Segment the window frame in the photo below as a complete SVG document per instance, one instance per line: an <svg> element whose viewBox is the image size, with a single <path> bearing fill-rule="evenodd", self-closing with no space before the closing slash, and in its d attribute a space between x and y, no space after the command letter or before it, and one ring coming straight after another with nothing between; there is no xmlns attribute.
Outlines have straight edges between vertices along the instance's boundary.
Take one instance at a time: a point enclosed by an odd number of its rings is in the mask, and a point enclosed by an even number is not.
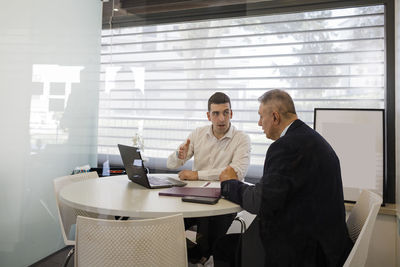
<svg viewBox="0 0 400 267"><path fill-rule="evenodd" d="M174 11L141 15L140 17L134 15L128 16L120 16L102 19L109 22L103 24L103 29L115 28L131 26L138 26L201 20L209 19L226 18L261 15L277 14L293 12L312 11L333 8L343 8L381 4L385 5L385 71L386 75L385 84L385 142L386 146L384 187L386 188L384 197L388 203L395 203L395 193L396 189L395 174L395 165L396 161L395 154L396 143L395 136L395 11L394 0L352 0L348 1L330 0L274 0L272 1L263 1L255 3L248 3L236 4L222 7L201 8L182 11ZM118 160L112 159L110 165L117 164ZM105 158L104 155L99 155L99 162ZM249 182L255 182L259 179L248 179Z"/></svg>

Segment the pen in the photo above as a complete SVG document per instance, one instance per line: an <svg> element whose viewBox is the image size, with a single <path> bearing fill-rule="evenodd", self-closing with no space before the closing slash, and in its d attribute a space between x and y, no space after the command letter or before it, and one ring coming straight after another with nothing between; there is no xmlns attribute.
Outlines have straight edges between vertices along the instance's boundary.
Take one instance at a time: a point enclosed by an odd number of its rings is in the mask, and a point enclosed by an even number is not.
<svg viewBox="0 0 400 267"><path fill-rule="evenodd" d="M211 182L206 182L206 183L201 186L203 187L207 187L210 183Z"/></svg>

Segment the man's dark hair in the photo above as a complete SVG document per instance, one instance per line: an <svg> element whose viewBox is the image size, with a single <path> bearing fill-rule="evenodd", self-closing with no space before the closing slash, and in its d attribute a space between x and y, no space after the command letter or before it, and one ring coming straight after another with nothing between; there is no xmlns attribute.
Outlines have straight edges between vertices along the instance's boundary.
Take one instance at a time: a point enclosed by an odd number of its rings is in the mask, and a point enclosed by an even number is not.
<svg viewBox="0 0 400 267"><path fill-rule="evenodd" d="M258 101L264 104L266 104L271 101L277 102L280 114L281 113L284 117L288 116L288 113L295 114L296 114L294 103L290 95L286 92L282 90L276 89L265 92L261 97L259 97Z"/></svg>
<svg viewBox="0 0 400 267"><path fill-rule="evenodd" d="M229 107L231 110L231 102L229 96L221 92L216 92L209 98L208 103L208 111L212 110L211 109L211 104L220 104L229 103Z"/></svg>

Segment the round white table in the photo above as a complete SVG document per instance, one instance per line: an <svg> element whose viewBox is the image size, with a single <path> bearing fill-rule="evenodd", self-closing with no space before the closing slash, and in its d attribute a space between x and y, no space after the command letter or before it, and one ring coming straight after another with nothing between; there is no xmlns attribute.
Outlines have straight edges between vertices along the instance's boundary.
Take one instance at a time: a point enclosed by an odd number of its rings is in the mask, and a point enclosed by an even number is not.
<svg viewBox="0 0 400 267"><path fill-rule="evenodd" d="M212 216L233 213L237 212L241 210L240 206L224 199L220 199L217 204L211 205L194 203L182 202L181 197L163 196L158 196L158 192L165 189L148 189L130 181L126 175L121 175L104 178L92 179L68 185L61 189L60 194L60 200L66 204L74 208L105 215L122 216L126 217L147 218L161 217L174 214L181 213L185 218L192 217L197 217ZM189 181L187 186L194 187L200 187L208 181ZM220 182L216 181L211 183L208 187L220 187ZM160 176L178 177L174 174L156 174Z"/></svg>

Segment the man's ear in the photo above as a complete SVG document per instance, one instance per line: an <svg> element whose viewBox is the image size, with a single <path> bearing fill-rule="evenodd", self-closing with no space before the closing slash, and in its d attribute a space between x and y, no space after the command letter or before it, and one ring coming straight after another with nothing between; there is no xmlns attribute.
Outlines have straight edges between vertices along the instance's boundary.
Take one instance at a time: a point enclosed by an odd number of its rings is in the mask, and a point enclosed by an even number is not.
<svg viewBox="0 0 400 267"><path fill-rule="evenodd" d="M207 117L210 122L211 120L210 112L207 112Z"/></svg>
<svg viewBox="0 0 400 267"><path fill-rule="evenodd" d="M232 119L233 113L231 109L230 112L230 119Z"/></svg>
<svg viewBox="0 0 400 267"><path fill-rule="evenodd" d="M280 120L280 114L279 113L274 111L272 115L273 115L273 119L274 123L279 124Z"/></svg>

